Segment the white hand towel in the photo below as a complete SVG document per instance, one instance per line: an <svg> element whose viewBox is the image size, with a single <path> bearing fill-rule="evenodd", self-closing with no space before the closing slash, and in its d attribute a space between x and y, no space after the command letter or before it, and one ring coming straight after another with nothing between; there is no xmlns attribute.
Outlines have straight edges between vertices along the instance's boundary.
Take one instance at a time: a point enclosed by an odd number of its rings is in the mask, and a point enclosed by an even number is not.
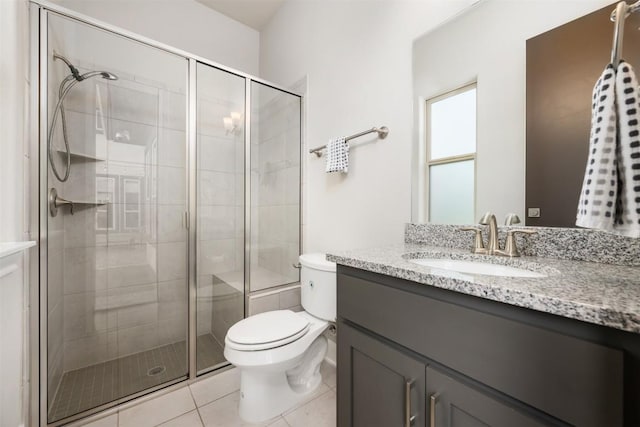
<svg viewBox="0 0 640 427"><path fill-rule="evenodd" d="M616 141L617 137L617 119L615 97L615 71L612 65L608 65L594 87L593 96L589 154L579 202L576 223L580 227L594 228L611 231L613 230L617 195Z"/></svg>
<svg viewBox="0 0 640 427"><path fill-rule="evenodd" d="M618 67L616 77L616 102L618 109L618 133L617 166L618 178L617 201L614 228L616 233L631 237L640 237L640 97L640 92L635 72L630 64L621 61Z"/></svg>
<svg viewBox="0 0 640 427"><path fill-rule="evenodd" d="M349 146L344 137L331 139L327 144L326 149L326 173L337 172L348 173L349 155Z"/></svg>

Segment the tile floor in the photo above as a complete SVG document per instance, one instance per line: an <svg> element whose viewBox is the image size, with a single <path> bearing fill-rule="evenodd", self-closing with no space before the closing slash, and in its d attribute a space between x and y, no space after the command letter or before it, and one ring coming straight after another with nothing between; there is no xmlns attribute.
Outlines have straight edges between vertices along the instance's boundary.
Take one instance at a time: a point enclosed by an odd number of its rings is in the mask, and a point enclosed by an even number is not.
<svg viewBox="0 0 640 427"><path fill-rule="evenodd" d="M336 423L336 377L335 368L325 362L322 366L323 384L306 400L280 416L261 424L246 424L238 416L239 376L237 369L232 369L133 407L121 410L117 413L84 425L86 427L231 427L253 426L257 425L267 427L334 427ZM74 424L79 426L84 424Z"/></svg>

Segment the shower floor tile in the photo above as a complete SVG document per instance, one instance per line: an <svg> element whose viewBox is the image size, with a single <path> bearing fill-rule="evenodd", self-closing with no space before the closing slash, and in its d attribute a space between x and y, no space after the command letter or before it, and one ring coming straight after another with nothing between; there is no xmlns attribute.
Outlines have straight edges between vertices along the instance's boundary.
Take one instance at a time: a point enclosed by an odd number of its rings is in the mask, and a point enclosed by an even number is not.
<svg viewBox="0 0 640 427"><path fill-rule="evenodd" d="M53 422L78 413L187 375L187 353L186 342L182 341L76 370L67 372L63 375L54 401L49 413L49 421ZM210 333L197 337L197 369L201 370L224 362L223 348Z"/></svg>
<svg viewBox="0 0 640 427"><path fill-rule="evenodd" d="M219 364L226 361L223 354L224 349L222 345L216 340L212 334L198 335L197 346L197 371L199 372L203 370Z"/></svg>

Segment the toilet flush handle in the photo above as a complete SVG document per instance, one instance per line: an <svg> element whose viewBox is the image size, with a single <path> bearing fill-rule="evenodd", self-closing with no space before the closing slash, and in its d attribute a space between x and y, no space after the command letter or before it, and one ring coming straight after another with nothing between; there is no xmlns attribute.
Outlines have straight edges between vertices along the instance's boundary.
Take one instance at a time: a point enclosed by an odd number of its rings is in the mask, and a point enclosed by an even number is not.
<svg viewBox="0 0 640 427"><path fill-rule="evenodd" d="M292 264L293 267L297 269L301 269L301 265L299 262L297 263Z"/></svg>

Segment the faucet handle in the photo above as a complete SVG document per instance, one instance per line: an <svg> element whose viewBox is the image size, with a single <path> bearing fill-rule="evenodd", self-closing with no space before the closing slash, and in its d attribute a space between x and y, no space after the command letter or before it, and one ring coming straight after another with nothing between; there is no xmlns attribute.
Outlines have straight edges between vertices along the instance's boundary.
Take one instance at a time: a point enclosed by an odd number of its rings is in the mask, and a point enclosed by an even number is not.
<svg viewBox="0 0 640 427"><path fill-rule="evenodd" d="M508 213L505 218L505 225L510 225L519 224L521 221L517 214L513 213Z"/></svg>
<svg viewBox="0 0 640 427"><path fill-rule="evenodd" d="M479 223L479 224L484 225L488 225L490 222L492 216L496 217L489 211L488 211L480 218Z"/></svg>
<svg viewBox="0 0 640 427"><path fill-rule="evenodd" d="M502 251L504 255L512 257L519 257L520 255L517 247L515 235L518 233L531 235L537 233L537 231L528 229L512 229L507 232L507 234L504 251Z"/></svg>
<svg viewBox="0 0 640 427"><path fill-rule="evenodd" d="M61 206L66 205L70 205L70 214L73 215L74 213L74 202L63 198L59 197L56 188L51 188L49 192L49 210L52 217L57 216L58 210Z"/></svg>
<svg viewBox="0 0 640 427"><path fill-rule="evenodd" d="M482 228L476 227L459 227L459 231L475 231L474 245L472 248L472 253L481 254L486 253L486 248L485 250L482 234Z"/></svg>

